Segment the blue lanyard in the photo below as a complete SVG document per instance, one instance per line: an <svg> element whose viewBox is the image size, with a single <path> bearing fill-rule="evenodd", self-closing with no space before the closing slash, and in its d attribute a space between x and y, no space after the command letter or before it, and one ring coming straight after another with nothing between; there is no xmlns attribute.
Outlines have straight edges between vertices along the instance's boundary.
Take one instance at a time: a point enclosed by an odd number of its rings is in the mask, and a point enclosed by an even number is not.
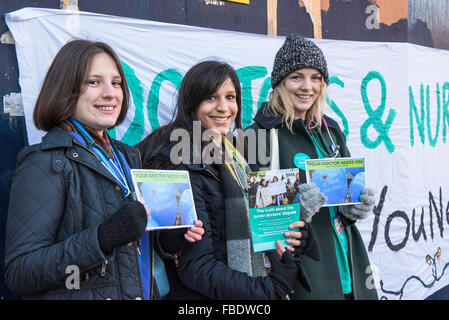
<svg viewBox="0 0 449 320"><path fill-rule="evenodd" d="M120 159L118 155L115 151L111 142L111 148L114 158L114 160L110 158L110 157L103 148L96 144L91 136L79 122L71 117L70 116L69 120L76 128L85 141L87 145L88 149L92 151L100 158L102 163L105 167L111 174L116 180L122 189L126 198L132 193L129 183L126 178L124 166L120 163Z"/></svg>

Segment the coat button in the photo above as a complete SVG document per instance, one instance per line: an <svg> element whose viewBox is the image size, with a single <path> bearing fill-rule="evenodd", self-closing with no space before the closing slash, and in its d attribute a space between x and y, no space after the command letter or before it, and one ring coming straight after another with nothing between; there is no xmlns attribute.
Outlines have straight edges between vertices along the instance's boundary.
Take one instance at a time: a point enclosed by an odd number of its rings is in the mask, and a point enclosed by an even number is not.
<svg viewBox="0 0 449 320"><path fill-rule="evenodd" d="M75 152L71 155L75 158L76 158L80 155L79 154Z"/></svg>
<svg viewBox="0 0 449 320"><path fill-rule="evenodd" d="M129 247L133 245L133 242L131 242L126 245Z"/></svg>
<svg viewBox="0 0 449 320"><path fill-rule="evenodd" d="M117 191L121 191L121 187L119 185L115 185L115 190Z"/></svg>

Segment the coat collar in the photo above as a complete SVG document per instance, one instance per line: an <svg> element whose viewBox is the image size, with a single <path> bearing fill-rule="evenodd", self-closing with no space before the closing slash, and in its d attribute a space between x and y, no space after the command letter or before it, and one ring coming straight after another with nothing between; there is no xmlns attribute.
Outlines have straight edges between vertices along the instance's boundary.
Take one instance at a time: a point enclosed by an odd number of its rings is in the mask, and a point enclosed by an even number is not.
<svg viewBox="0 0 449 320"><path fill-rule="evenodd" d="M41 148L42 150L46 150L63 147L69 147L73 146L73 138L62 129L58 127L53 127L42 139Z"/></svg>

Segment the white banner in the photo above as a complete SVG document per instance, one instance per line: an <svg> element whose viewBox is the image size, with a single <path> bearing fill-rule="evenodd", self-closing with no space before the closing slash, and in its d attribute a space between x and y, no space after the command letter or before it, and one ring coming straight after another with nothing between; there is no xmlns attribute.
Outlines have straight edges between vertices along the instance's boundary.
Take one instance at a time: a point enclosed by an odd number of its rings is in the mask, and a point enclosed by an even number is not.
<svg viewBox="0 0 449 320"><path fill-rule="evenodd" d="M339 122L347 137L352 157L366 157L368 185L377 190L377 204L370 218L358 223L369 254L379 295L382 299L423 299L449 284L449 240L449 183L448 148L449 128L449 52L405 43L390 43L325 40L314 40L322 49L328 61L330 80L328 114ZM284 37L274 37L170 24L83 12L34 8L25 8L6 15L6 22L15 39L20 75L20 83L30 144L39 142L43 133L36 130L32 122L32 109L47 69L59 48L72 38L81 38L106 42L116 50L121 59L132 94L133 104L124 123L111 132L112 136L133 146L154 129L165 124L171 119L177 90L186 71L199 61L212 58L228 62L237 70L242 84L244 126L248 125L260 104L266 100L270 87L270 75L275 54L284 41ZM371 286L373 278L368 270L366 284Z"/></svg>

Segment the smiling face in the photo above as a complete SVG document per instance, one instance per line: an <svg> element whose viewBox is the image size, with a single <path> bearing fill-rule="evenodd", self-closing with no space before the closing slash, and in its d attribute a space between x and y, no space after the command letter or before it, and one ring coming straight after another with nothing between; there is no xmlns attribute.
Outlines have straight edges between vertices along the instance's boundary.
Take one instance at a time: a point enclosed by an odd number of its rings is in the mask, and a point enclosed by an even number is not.
<svg viewBox="0 0 449 320"><path fill-rule="evenodd" d="M314 104L321 92L322 88L322 75L318 70L311 68L302 68L291 73L283 80L287 95L291 101L295 109L295 120L300 118L305 119L306 113Z"/></svg>
<svg viewBox="0 0 449 320"><path fill-rule="evenodd" d="M77 120L81 123L95 130L98 134L102 135L104 130L115 126L121 110L123 99L123 92L121 86L122 79L114 61L107 53L98 53L92 59L86 83L82 85L81 94L78 99L73 116Z"/></svg>
<svg viewBox="0 0 449 320"><path fill-rule="evenodd" d="M196 110L196 116L197 120L201 121L201 126L205 129L210 129L217 133L218 137L227 133L236 118L238 111L238 105L236 99L236 91L233 83L230 78L227 78L218 89L216 92L202 101Z"/></svg>

